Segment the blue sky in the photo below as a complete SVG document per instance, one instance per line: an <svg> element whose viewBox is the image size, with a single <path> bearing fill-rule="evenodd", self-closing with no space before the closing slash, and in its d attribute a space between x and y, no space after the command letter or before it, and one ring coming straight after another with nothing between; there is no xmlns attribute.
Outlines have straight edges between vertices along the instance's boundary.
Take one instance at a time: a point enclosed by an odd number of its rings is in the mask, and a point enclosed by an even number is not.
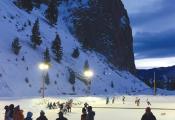
<svg viewBox="0 0 175 120"><path fill-rule="evenodd" d="M137 68L144 68L163 67L168 66L175 65L175 5L175 0L122 0L128 12L130 18L132 29L133 29L134 45L135 60Z"/></svg>

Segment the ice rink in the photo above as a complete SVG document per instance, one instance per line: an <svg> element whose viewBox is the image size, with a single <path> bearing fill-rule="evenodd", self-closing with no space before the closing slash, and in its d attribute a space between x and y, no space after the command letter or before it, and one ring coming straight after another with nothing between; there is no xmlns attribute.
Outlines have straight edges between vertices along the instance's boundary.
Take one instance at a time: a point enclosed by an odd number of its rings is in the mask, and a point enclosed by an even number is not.
<svg viewBox="0 0 175 120"><path fill-rule="evenodd" d="M44 110L48 119L49 120L53 120L57 118L58 117L57 113L60 111L58 109L54 109L50 110L46 108L48 101L51 102L55 102L59 101L62 102L60 103L65 102L69 99L73 99L74 103L73 105L72 112L70 113L65 114L65 118L66 117L70 120L80 120L81 112L81 110L85 102L92 106L96 114L95 116L95 120L140 120L145 111L145 108L148 106L146 102L147 98L151 103L152 113L156 116L157 120L174 120L175 118L175 97L173 96L125 96L125 104L123 104L122 100L122 96L115 96L115 103L113 104L111 103L112 97L108 97L110 98L109 104L106 105L106 96L80 97L74 97L68 96L66 97L48 97L44 99L38 98L19 98L10 99L6 98L1 98L0 101L0 120L3 120L4 114L4 106L9 104L20 105L20 109L24 110L24 117L28 111L32 111L33 113L33 118L34 120L39 116L40 110ZM140 104L138 107L135 103L135 101L136 97L140 98Z"/></svg>

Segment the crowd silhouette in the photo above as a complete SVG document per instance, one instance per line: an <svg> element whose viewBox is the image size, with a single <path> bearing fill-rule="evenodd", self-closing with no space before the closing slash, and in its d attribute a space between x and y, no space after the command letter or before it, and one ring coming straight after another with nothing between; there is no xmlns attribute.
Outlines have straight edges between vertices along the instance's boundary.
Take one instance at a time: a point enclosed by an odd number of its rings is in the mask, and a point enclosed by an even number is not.
<svg viewBox="0 0 175 120"><path fill-rule="evenodd" d="M21 107L19 105L15 106L13 105L15 104L9 104L11 105L6 105L4 108L5 111L4 120L33 120L32 115L33 117L33 113L30 111L28 111L26 117L24 117L23 110L19 108ZM55 119L58 120L68 120L68 118L64 117L64 114L71 113L72 109L73 100L71 99L64 103L60 103L59 101L55 102L48 102L47 104L47 108L50 109L58 109L58 118ZM83 120L94 120L95 116L95 111L93 111L92 106L91 106L86 102L85 102L83 107L82 108L82 114L80 115L80 119ZM156 118L151 111L151 109L152 108L148 107L145 110L145 112L141 118L141 120L156 120ZM44 111L42 110L41 109L40 114L36 119L37 120L48 120L47 116L46 116ZM136 97L135 102L135 103L138 107L140 103L140 98ZM152 106L149 100L147 98L146 102L148 106ZM110 99L108 96L106 99L106 104L109 104ZM122 99L122 103L125 104L125 98L123 95ZM113 97L111 101L112 105L115 101L115 97Z"/></svg>

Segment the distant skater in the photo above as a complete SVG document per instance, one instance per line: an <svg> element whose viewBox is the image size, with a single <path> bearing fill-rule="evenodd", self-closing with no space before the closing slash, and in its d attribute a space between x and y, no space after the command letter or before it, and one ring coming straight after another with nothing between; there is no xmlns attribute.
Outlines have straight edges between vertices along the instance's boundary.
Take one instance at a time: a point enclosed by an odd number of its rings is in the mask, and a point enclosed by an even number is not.
<svg viewBox="0 0 175 120"><path fill-rule="evenodd" d="M146 102L148 106L151 106L151 104L149 100L147 98Z"/></svg>
<svg viewBox="0 0 175 120"><path fill-rule="evenodd" d="M125 96L123 96L122 99L123 104L125 104Z"/></svg>
<svg viewBox="0 0 175 120"><path fill-rule="evenodd" d="M109 97L107 97L106 100L106 104L109 104Z"/></svg>
<svg viewBox="0 0 175 120"><path fill-rule="evenodd" d="M112 104L114 104L115 100L115 95L112 99Z"/></svg>

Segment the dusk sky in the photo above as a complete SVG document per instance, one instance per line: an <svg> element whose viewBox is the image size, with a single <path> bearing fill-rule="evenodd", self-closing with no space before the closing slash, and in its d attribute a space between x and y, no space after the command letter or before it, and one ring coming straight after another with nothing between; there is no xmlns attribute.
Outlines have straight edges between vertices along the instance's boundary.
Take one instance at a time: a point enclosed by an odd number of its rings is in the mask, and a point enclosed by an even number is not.
<svg viewBox="0 0 175 120"><path fill-rule="evenodd" d="M135 61L136 63L137 68L144 68L163 67L168 66L175 65L175 5L175 0L122 0L128 12L130 19L133 32L134 42Z"/></svg>

